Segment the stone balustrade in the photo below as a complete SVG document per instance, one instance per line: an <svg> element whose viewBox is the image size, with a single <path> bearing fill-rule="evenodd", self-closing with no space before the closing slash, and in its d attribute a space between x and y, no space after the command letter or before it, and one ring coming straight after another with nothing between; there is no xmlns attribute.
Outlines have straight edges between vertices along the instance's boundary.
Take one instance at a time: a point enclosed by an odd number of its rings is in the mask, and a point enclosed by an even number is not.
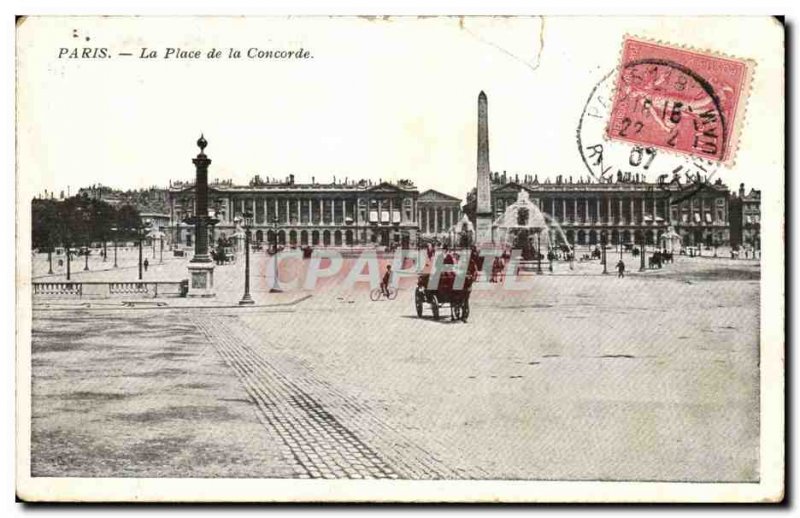
<svg viewBox="0 0 800 518"><path fill-rule="evenodd" d="M84 282L56 281L58 282L36 282L32 283L34 298L50 298L54 297L95 299L96 298L110 298L132 296L138 296L147 298L170 297L177 297L184 296L184 281L138 281L116 282L100 282L96 281Z"/></svg>

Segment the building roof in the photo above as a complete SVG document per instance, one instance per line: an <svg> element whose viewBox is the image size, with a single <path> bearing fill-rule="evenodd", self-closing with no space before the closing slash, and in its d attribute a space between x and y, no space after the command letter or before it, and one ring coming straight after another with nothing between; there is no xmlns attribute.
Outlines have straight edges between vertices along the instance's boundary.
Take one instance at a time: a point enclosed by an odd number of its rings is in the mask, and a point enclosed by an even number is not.
<svg viewBox="0 0 800 518"><path fill-rule="evenodd" d="M419 194L418 201L422 202L427 201L447 201L461 203L462 199L441 192L433 189L427 189Z"/></svg>
<svg viewBox="0 0 800 518"><path fill-rule="evenodd" d="M402 181L394 183L385 181L374 184L363 181L356 183L330 183L326 184L314 183L300 183L280 182L245 185L235 185L228 183L209 183L210 192L235 194L243 193L280 192L292 193L305 191L324 192L351 192L355 191L366 192L398 192L411 193L419 190L412 182ZM191 192L194 188L194 183L185 183L170 187L170 192Z"/></svg>
<svg viewBox="0 0 800 518"><path fill-rule="evenodd" d="M751 188L750 192L742 198L743 201L748 202L760 202L761 195L761 191Z"/></svg>
<svg viewBox="0 0 800 518"><path fill-rule="evenodd" d="M492 192L506 190L513 191L524 189L532 193L547 192L563 192L567 191L580 192L594 192L647 191L651 190L660 191L681 192L700 189L708 189L728 194L728 187L723 184L700 182L702 183L687 183L683 184L671 182L661 184L653 182L614 182L610 183L602 182L584 182L520 183L511 181L503 184L492 184Z"/></svg>

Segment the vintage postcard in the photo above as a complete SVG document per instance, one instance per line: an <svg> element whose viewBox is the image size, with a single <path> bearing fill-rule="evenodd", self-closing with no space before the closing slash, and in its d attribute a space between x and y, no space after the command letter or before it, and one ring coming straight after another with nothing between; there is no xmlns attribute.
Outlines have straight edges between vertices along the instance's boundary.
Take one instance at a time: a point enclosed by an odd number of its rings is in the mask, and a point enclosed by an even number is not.
<svg viewBox="0 0 800 518"><path fill-rule="evenodd" d="M17 495L25 501L362 502L778 502L784 495L784 29L779 19L764 17L218 17L19 16L16 28L17 360Z"/></svg>

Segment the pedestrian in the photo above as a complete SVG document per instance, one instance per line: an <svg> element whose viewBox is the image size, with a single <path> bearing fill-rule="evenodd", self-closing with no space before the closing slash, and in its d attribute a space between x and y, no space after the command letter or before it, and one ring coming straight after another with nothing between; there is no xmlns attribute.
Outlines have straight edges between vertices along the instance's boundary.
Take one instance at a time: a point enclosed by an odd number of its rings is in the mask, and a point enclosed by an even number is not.
<svg viewBox="0 0 800 518"><path fill-rule="evenodd" d="M147 271L149 264L149 263L148 259L144 259L143 265L145 272Z"/></svg>
<svg viewBox="0 0 800 518"><path fill-rule="evenodd" d="M499 256L495 256L492 267L491 283L497 283L500 275L503 269L503 259Z"/></svg>
<svg viewBox="0 0 800 518"><path fill-rule="evenodd" d="M616 266L618 270L618 278L624 278L625 265L623 261L621 260L620 259Z"/></svg>
<svg viewBox="0 0 800 518"><path fill-rule="evenodd" d="M389 285L391 278L392 272L391 265L387 265L386 270L382 279L380 286L381 292L388 298L390 294L389 291Z"/></svg>

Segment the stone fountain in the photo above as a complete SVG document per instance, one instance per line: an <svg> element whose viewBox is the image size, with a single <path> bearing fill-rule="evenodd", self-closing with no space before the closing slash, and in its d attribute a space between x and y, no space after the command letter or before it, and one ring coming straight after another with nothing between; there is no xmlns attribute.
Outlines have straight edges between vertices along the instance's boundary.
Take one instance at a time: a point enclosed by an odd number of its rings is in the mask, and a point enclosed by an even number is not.
<svg viewBox="0 0 800 518"><path fill-rule="evenodd" d="M508 206L503 214L496 219L493 225L496 244L506 244L523 251L523 258L530 259L534 257L536 252L543 249L545 255L550 246L549 228L546 222L545 217L537 205L530 200L528 191L520 189L516 201Z"/></svg>

